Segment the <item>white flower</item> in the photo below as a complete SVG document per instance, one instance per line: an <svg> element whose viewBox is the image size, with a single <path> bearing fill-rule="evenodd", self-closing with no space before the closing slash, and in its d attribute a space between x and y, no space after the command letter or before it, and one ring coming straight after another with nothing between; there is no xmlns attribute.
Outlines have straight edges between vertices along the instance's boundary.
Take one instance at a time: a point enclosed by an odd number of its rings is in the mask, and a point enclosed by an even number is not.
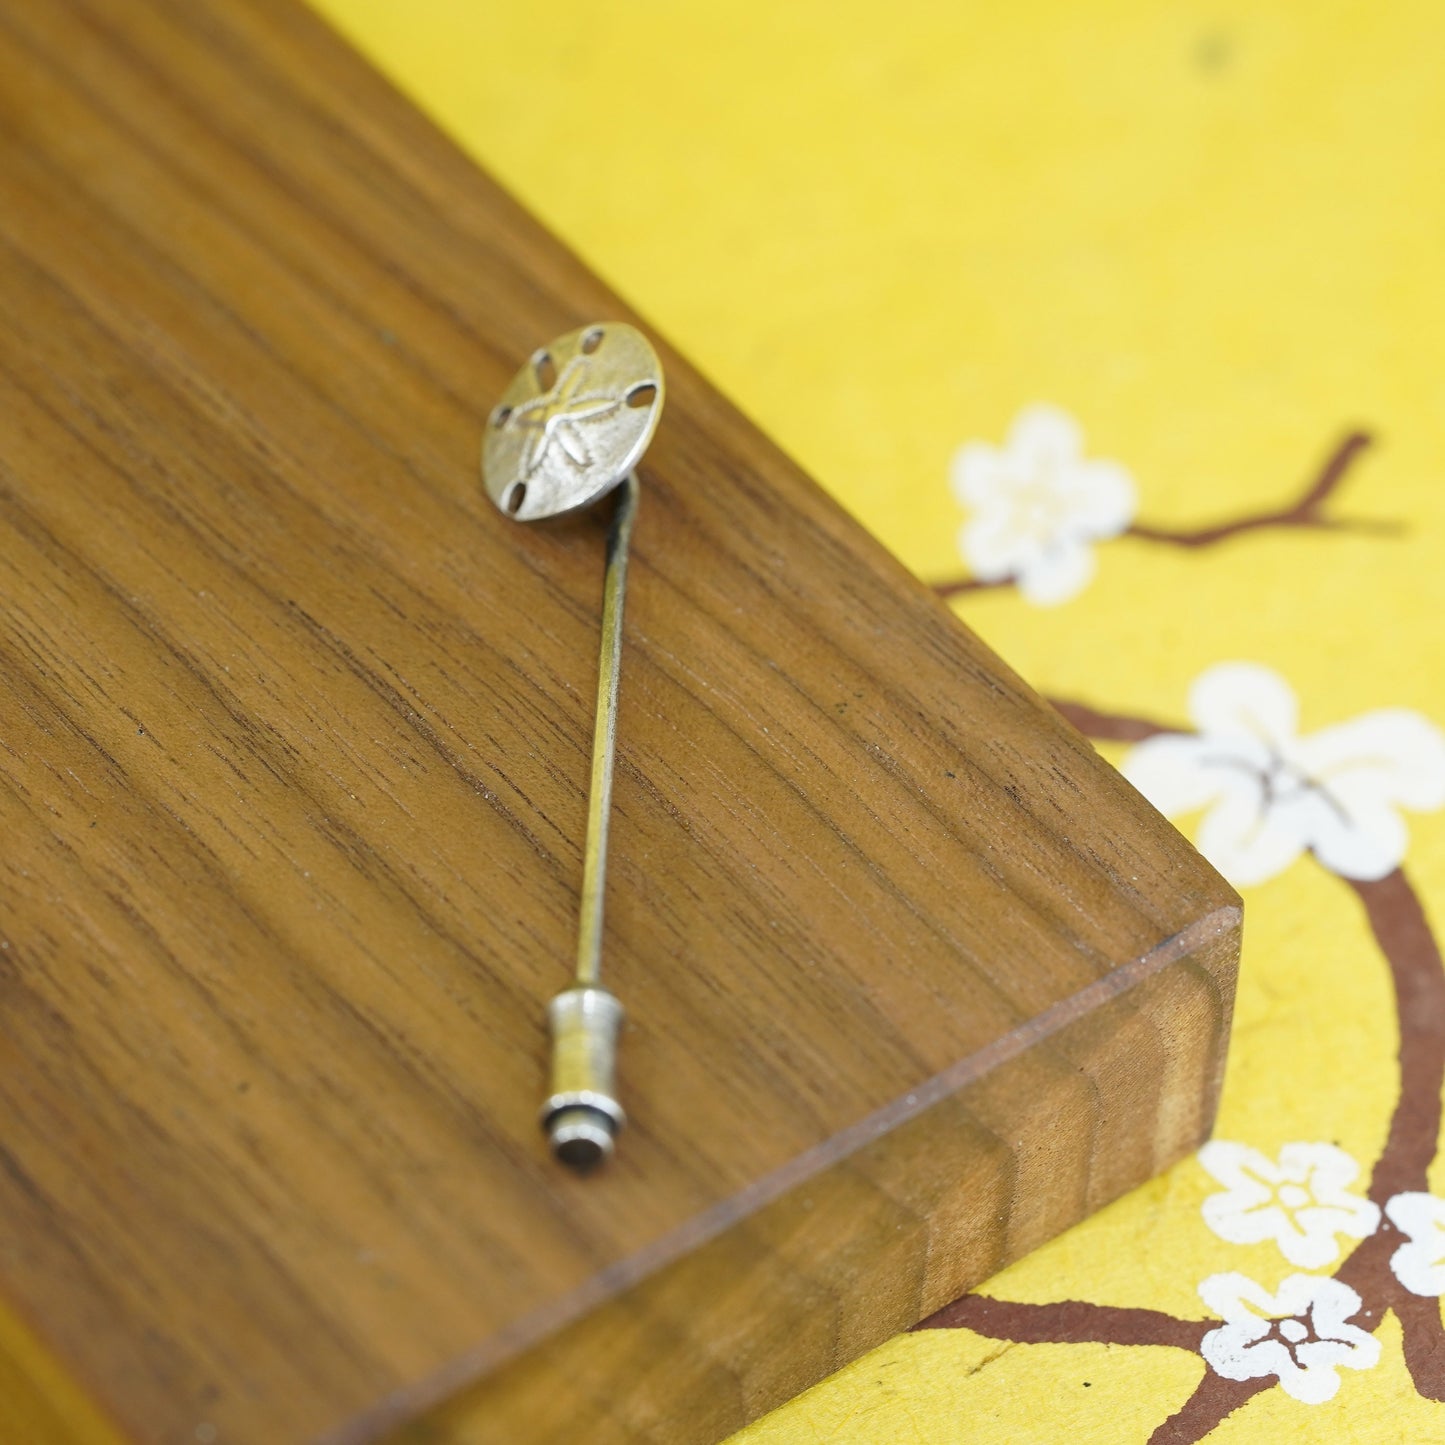
<svg viewBox="0 0 1445 1445"><path fill-rule="evenodd" d="M954 494L971 515L958 534L959 549L975 576L986 583L1014 580L1027 600L1039 605L1056 605L1079 593L1092 577L1095 565L1090 543L1122 533L1133 518L1136 501L1134 484L1126 470L1116 463L1083 459L1081 428L1065 411L1038 404L1018 413L1003 448L970 441L955 454L950 471Z"/></svg>
<svg viewBox="0 0 1445 1445"><path fill-rule="evenodd" d="M1303 1268L1320 1268L1333 1262L1340 1252L1335 1236L1342 1234L1360 1240L1375 1232L1380 1222L1379 1206L1345 1188L1358 1176L1358 1164L1344 1151L1327 1143L1288 1143L1281 1148L1277 1164L1248 1145L1214 1140L1199 1150L1199 1163L1227 1189L1207 1197L1202 1206L1203 1218L1211 1230L1230 1243L1247 1244L1273 1240L1290 1263Z"/></svg>
<svg viewBox="0 0 1445 1445"><path fill-rule="evenodd" d="M1203 1336L1201 1354L1217 1374L1234 1381L1276 1375L1285 1392L1303 1403L1320 1404L1332 1398L1339 1390L1338 1368L1369 1369L1380 1360L1381 1344L1369 1332L1346 1322L1363 1306L1359 1293L1336 1279L1297 1274L1284 1279L1274 1297L1249 1277L1233 1272L1213 1275L1197 1287L1207 1307L1221 1316L1225 1323Z"/></svg>
<svg viewBox="0 0 1445 1445"><path fill-rule="evenodd" d="M1445 1292L1445 1201L1423 1192L1409 1192L1396 1195L1386 1203L1385 1211L1390 1220L1407 1238L1408 1242L1397 1248L1391 1259L1391 1268L1402 1285L1412 1293L1424 1296L1438 1296Z"/></svg>
<svg viewBox="0 0 1445 1445"><path fill-rule="evenodd" d="M1238 662L1220 664L1199 675L1190 692L1189 708L1198 733L1155 736L1133 748L1122 767L1126 777L1167 816L1208 808L1196 837L1199 849L1234 884L1247 887L1275 876L1307 850L1338 875L1362 880L1383 878L1403 861L1408 835L1398 808L1422 811L1445 807L1445 735L1421 714L1403 709L1378 710L1303 737L1297 736L1297 701L1285 680L1267 667Z"/></svg>

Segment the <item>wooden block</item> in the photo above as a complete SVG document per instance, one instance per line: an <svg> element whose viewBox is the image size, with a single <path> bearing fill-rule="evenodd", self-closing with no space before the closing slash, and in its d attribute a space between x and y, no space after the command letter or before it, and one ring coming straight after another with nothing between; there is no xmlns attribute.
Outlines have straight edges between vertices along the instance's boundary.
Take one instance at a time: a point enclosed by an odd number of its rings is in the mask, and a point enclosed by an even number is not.
<svg viewBox="0 0 1445 1445"><path fill-rule="evenodd" d="M28 1443L97 1438L96 1407L124 1442L554 1442L710 1443L942 1304L1195 1146L1207 1133L1218 1092L1238 956L1235 895L1088 746L665 345L670 401L643 475L627 625L605 967L629 1010L620 1074L633 1122L608 1170L580 1180L550 1161L535 1116L545 1076L544 1002L566 982L573 947L596 659L603 519L525 530L496 514L477 477L481 418L523 356L556 333L628 310L308 14L286 0L20 0L0 14L0 821L0 1295L0 1377L22 1382Z"/></svg>

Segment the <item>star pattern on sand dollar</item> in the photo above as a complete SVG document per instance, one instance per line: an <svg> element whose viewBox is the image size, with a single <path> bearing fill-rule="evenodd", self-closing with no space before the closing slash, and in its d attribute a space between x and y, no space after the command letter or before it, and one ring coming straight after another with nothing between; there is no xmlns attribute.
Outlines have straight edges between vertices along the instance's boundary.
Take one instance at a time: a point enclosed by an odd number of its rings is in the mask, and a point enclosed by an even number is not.
<svg viewBox="0 0 1445 1445"><path fill-rule="evenodd" d="M620 399L604 392L582 390L588 368L588 358L578 355L569 360L550 390L530 401L517 406L509 418L509 423L529 432L523 458L522 475L528 477L541 467L551 449L556 445L573 466L581 470L591 465L594 457L587 447L583 424L610 414L620 406Z"/></svg>

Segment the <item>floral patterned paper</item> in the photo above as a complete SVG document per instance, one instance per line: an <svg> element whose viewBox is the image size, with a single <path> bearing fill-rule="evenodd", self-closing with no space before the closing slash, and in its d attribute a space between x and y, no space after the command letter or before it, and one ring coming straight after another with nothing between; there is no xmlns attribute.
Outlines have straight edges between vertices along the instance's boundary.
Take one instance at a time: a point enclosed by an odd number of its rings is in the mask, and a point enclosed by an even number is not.
<svg viewBox="0 0 1445 1445"><path fill-rule="evenodd" d="M1407 708L1373 708L1346 721L1301 734L1297 696L1283 675L1258 663L1231 661L1207 666L1188 691L1189 728L1059 699L1062 710L1096 738L1133 742L1120 761L1124 774L1168 816L1199 819L1193 833L1201 852L1243 890L1266 883L1307 859L1355 887L1392 971L1401 1037L1401 1087L1386 1145L1363 1194L1354 1187L1362 1172L1355 1158L1330 1141L1286 1142L1272 1155L1241 1141L1214 1139L1199 1151L1195 1165L1225 1187L1204 1197L1199 1210L1205 1226L1226 1245L1272 1245L1296 1269L1272 1287L1234 1268L1201 1279L1197 1295L1220 1324L1144 1309L1122 1310L1075 1300L1011 1305L985 1291L943 1308L920 1328L965 1328L1000 1340L1166 1345L1197 1353L1208 1368L1191 1396L1149 1432L1149 1440L1180 1445L1202 1439L1262 1390L1275 1387L1300 1405L1325 1406L1341 1389L1340 1369L1371 1371L1384 1355L1376 1332L1391 1310L1402 1326L1405 1365L1420 1397L1445 1403L1445 1331L1438 1308L1415 1302L1445 1294L1445 1202L1418 1187L1437 1154L1445 1064L1445 966L1404 868L1410 841L1404 813L1445 809L1445 733L1426 716ZM1341 448L1303 500L1319 510L1345 478ZM1033 602L1018 567L976 578L989 587L1014 585ZM1213 546L1239 532L1227 523L1195 537L1194 546ZM967 579L939 584L946 596L972 591ZM1289 511L1254 526L1292 525ZM1174 540L1151 528L1147 540Z"/></svg>

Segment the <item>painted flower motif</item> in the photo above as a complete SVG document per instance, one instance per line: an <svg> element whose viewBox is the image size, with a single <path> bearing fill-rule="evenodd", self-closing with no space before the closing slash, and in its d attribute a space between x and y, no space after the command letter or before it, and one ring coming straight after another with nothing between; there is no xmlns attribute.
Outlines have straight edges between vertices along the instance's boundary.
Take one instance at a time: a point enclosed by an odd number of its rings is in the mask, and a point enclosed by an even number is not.
<svg viewBox="0 0 1445 1445"><path fill-rule="evenodd" d="M1085 588L1096 568L1091 543L1123 532L1135 515L1136 489L1128 471L1114 462L1084 459L1081 428L1065 411L1038 404L1018 413L1002 449L977 441L965 444L952 459L952 491L971 515L958 534L959 551L975 576L986 583L1014 580L1023 596L1036 605L1058 605Z"/></svg>
<svg viewBox="0 0 1445 1445"><path fill-rule="evenodd" d="M1381 1357L1381 1344L1368 1331L1347 1322L1363 1307L1359 1293L1334 1278L1296 1274L1285 1278L1274 1296L1246 1275L1232 1272L1210 1276L1199 1285L1198 1292L1208 1308L1222 1318L1224 1324L1204 1335L1200 1352L1214 1372L1233 1381L1276 1375L1283 1390L1298 1401L1317 1405L1332 1399L1340 1387L1338 1368L1371 1369Z"/></svg>
<svg viewBox="0 0 1445 1445"><path fill-rule="evenodd" d="M1226 1190L1209 1196L1201 1206L1205 1222L1214 1233L1231 1243L1250 1244L1273 1240L1290 1263L1302 1268L1320 1268L1333 1262L1339 1255L1338 1234L1362 1240L1375 1232L1381 1219L1378 1205L1346 1188L1359 1174L1358 1164L1344 1151L1327 1143L1289 1143L1282 1146L1277 1163L1245 1144L1212 1140L1199 1151L1199 1162Z"/></svg>
<svg viewBox="0 0 1445 1445"><path fill-rule="evenodd" d="M1386 1203L1385 1212L1390 1220L1409 1241L1397 1248L1391 1258L1391 1268L1402 1285L1412 1293L1423 1296L1438 1296L1445 1293L1445 1201L1422 1191L1397 1194Z"/></svg>
<svg viewBox="0 0 1445 1445"><path fill-rule="evenodd" d="M1402 863L1408 834L1399 810L1429 811L1445 807L1445 735L1423 715L1404 709L1377 710L1302 737L1297 735L1297 701L1287 682L1271 669L1244 662L1221 663L1201 674L1191 689L1189 708L1197 733L1156 735L1133 748L1122 771L1164 814L1177 815L1207 808L1196 838L1199 850L1237 886L1257 885L1280 873L1308 849L1330 870L1350 879L1380 879Z"/></svg>

